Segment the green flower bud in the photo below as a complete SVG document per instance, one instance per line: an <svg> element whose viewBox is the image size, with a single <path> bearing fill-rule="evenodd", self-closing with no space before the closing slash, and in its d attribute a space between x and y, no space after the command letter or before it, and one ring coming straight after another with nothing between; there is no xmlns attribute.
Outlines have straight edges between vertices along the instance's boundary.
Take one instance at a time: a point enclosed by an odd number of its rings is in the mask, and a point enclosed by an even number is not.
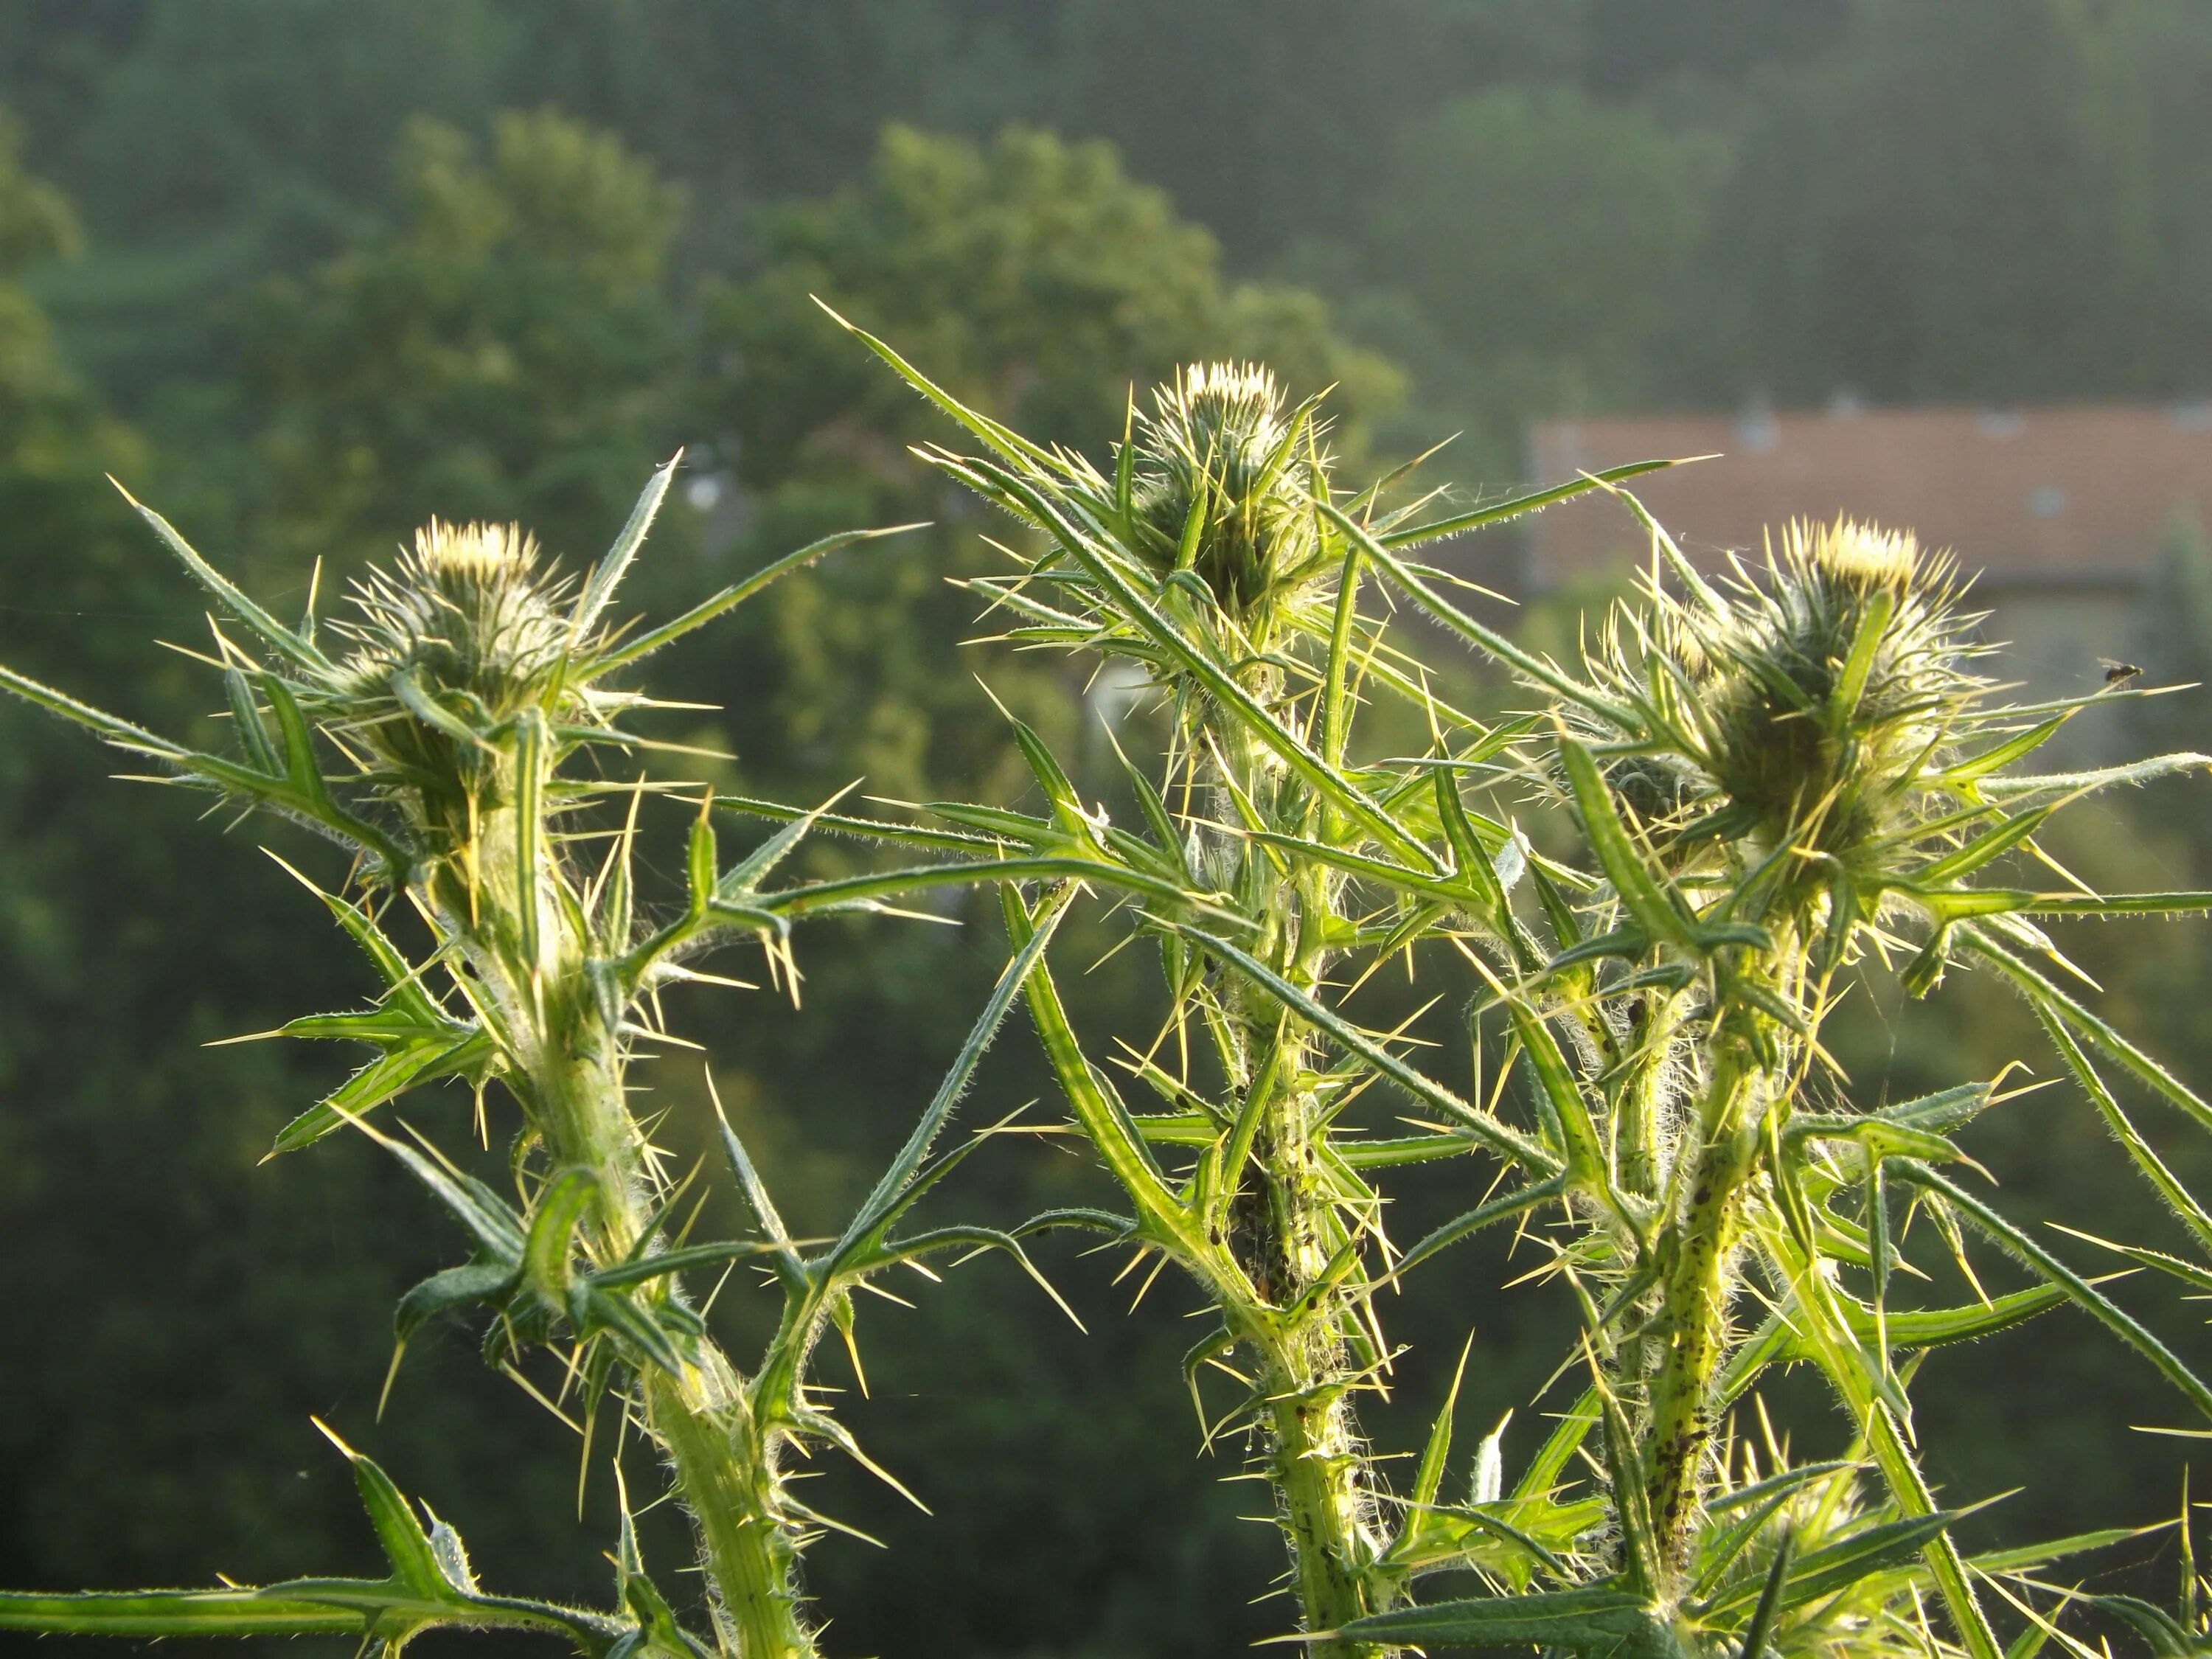
<svg viewBox="0 0 2212 1659"><path fill-rule="evenodd" d="M1313 451L1313 426L1285 409L1284 395L1270 371L1255 364L1212 363L1190 366L1155 392L1156 412L1139 416L1133 468L1133 504L1142 544L1138 550L1164 575L1188 563L1224 610L1240 621L1320 573L1312 496L1326 461Z"/></svg>

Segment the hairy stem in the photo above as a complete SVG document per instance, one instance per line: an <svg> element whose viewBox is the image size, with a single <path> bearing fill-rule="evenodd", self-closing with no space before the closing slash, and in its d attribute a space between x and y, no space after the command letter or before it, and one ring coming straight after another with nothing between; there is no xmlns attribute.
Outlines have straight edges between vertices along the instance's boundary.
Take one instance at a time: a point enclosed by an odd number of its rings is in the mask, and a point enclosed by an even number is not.
<svg viewBox="0 0 2212 1659"><path fill-rule="evenodd" d="M667 1455L678 1492L691 1515L705 1569L714 1589L718 1628L739 1659L799 1659L814 1652L812 1641L800 1617L796 1582L797 1549L788 1530L774 1522L778 1474L769 1459L745 1453L757 1443L744 1394L719 1354L709 1353L682 1379L654 1369L644 1376L645 1421Z"/></svg>
<svg viewBox="0 0 2212 1659"><path fill-rule="evenodd" d="M1724 1355L1729 1302L1734 1285L1729 1265L1736 1243L1741 1205L1755 1158L1757 1108L1764 1101L1760 1074L1725 1056L1709 1081L1700 1108L1697 1142L1676 1174L1679 1209L1673 1258L1664 1277L1658 1324L1663 1340L1652 1383L1647 1457L1647 1496L1663 1571L1677 1577L1687 1567L1698 1520L1700 1474L1714 1433L1713 1386Z"/></svg>
<svg viewBox="0 0 2212 1659"><path fill-rule="evenodd" d="M653 1224L653 1199L642 1158L642 1135L626 1103L624 1043L595 993L588 964L592 943L575 928L575 910L556 896L567 875L544 813L532 823L507 804L475 816L475 835L460 858L442 862L428 878L428 904L461 946L470 992L497 1018L522 1073L510 1079L556 1168L583 1168L594 1177L594 1200L580 1231L586 1255L603 1265L629 1257ZM679 1501L691 1516L720 1639L733 1659L810 1659L815 1649L799 1613L796 1538L783 1517L775 1437L762 1432L738 1371L711 1339L702 1335L679 1375L641 1358L636 1362L641 1420L661 1449ZM526 791L501 778L503 800L544 800L550 775ZM682 1294L672 1274L653 1293L672 1299Z"/></svg>
<svg viewBox="0 0 2212 1659"><path fill-rule="evenodd" d="M1347 1305L1323 1280L1344 1244L1343 1224L1331 1195L1323 1152L1327 1125L1310 1033L1266 994L1239 980L1224 987L1227 1072L1239 1091L1266 1091L1248 1164L1232 1206L1231 1253L1262 1305L1231 1316L1255 1356L1267 1401L1265 1464L1275 1493L1306 1629L1325 1632L1382 1607L1387 1592L1372 1570L1382 1550L1370 1467L1348 1394L1357 1374L1345 1329ZM1254 897L1263 931L1260 956L1273 971L1310 994L1319 989L1328 959L1327 926L1335 919L1336 886L1326 871L1312 865L1284 874L1240 837L1216 835L1214 856L1241 867L1238 888ZM1216 729L1216 822L1236 823L1240 811L1255 811L1277 829L1295 830L1298 808L1280 761L1229 719ZM1333 1639L1314 1644L1310 1651L1335 1659L1382 1652L1373 1645ZM1264 700L1274 685L1254 687Z"/></svg>

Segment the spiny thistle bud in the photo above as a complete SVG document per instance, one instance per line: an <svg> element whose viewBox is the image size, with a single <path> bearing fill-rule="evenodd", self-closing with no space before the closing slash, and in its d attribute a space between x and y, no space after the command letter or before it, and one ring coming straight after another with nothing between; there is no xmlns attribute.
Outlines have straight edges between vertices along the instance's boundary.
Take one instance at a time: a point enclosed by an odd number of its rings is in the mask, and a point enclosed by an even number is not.
<svg viewBox="0 0 2212 1659"><path fill-rule="evenodd" d="M1830 526L1789 525L1768 564L1771 581L1759 599L1740 604L1697 641L1716 665L1708 680L1709 764L1716 782L1754 818L1761 840L1846 858L1900 826L1899 815L1913 809L1911 784L1941 744L1949 713L1981 684L1962 671L1970 651L1945 557L1922 558L1913 538L1840 519Z"/></svg>
<svg viewBox="0 0 2212 1659"><path fill-rule="evenodd" d="M1647 609L1608 629L1589 664L1594 678L1649 723L1644 732L1592 732L1607 747L1629 736L1636 748L1612 761L1608 780L1662 840L1685 830L1684 855L1717 842L1747 841L1767 850L1788 844L1814 861L1850 867L1893 842L1923 808L1921 779L1939 768L1948 732L1984 684L1965 667L1977 650L1967 634L1977 617L1960 612L1948 558L1923 555L1911 536L1840 519L1828 526L1788 525L1757 578L1742 568L1717 586L1694 582L1682 596L1654 584Z"/></svg>
<svg viewBox="0 0 2212 1659"><path fill-rule="evenodd" d="M1224 611L1239 618L1317 574L1317 540L1311 496L1327 461L1316 448L1316 427L1299 411L1285 410L1284 395L1270 371L1254 364L1209 363L1187 367L1155 393L1156 412L1139 415L1134 441L1133 504L1146 545L1140 550L1164 575L1188 562Z"/></svg>
<svg viewBox="0 0 2212 1659"><path fill-rule="evenodd" d="M420 531L394 571L372 570L350 595L360 616L332 625L356 647L339 665L334 694L374 696L404 672L428 695L461 694L497 719L538 696L568 648L571 627L560 608L571 584L540 574L537 541L516 525L450 525L434 519Z"/></svg>
<svg viewBox="0 0 2212 1659"><path fill-rule="evenodd" d="M349 592L356 614L331 624L354 647L307 688L319 718L358 739L386 769L390 793L419 824L453 827L459 798L489 783L501 748L489 740L524 709L537 708L556 723L595 724L589 691L561 684L577 644L568 606L574 584L542 566L536 540L516 525L449 524L433 519L392 569L372 569Z"/></svg>

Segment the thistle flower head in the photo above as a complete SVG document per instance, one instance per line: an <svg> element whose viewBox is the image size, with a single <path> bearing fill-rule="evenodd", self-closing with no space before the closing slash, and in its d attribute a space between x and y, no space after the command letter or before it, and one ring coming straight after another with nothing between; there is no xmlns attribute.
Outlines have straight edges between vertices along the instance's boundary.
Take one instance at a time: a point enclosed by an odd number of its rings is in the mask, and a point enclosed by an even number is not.
<svg viewBox="0 0 2212 1659"><path fill-rule="evenodd" d="M1925 781L1940 770L1960 716L1971 708L1985 684L1967 671L1975 652L1947 557L1923 553L1911 535L1840 519L1828 525L1790 524L1756 574L1739 566L1733 577L1680 594L1653 582L1644 607L1609 630L1589 661L1593 679L1637 713L1639 731L1591 730L1590 738L1628 750L1613 762L1616 787L1661 835L1699 827L1702 839L1746 842L1763 851L1789 846L1814 863L1849 869L1892 847L1925 810Z"/></svg>
<svg viewBox="0 0 2212 1659"><path fill-rule="evenodd" d="M339 664L337 690L371 696L404 672L428 695L462 694L497 719L537 697L568 651L571 629L561 608L569 585L541 571L538 543L517 525L453 525L434 519L419 531L393 570L374 570L353 589L356 617L333 625L356 648Z"/></svg>
<svg viewBox="0 0 2212 1659"><path fill-rule="evenodd" d="M351 586L352 615L331 624L351 648L301 688L303 700L329 730L362 745L392 799L419 827L452 830L466 821L465 799L496 780L502 732L520 713L534 708L556 725L575 727L604 724L595 694L571 668L578 644L568 606L573 585L544 565L536 540L516 525L448 524L433 519L391 568L372 570Z"/></svg>
<svg viewBox="0 0 2212 1659"><path fill-rule="evenodd" d="M1325 462L1316 451L1313 423L1285 408L1284 394L1270 371L1255 364L1210 363L1189 366L1155 392L1155 410L1137 416L1131 499L1145 556L1163 575L1188 562L1224 609L1239 617L1317 574L1312 495Z"/></svg>
<svg viewBox="0 0 2212 1659"><path fill-rule="evenodd" d="M1788 526L1762 599L1737 606L1701 643L1714 665L1709 682L1710 765L1715 781L1753 818L1762 839L1777 845L1787 841L1844 860L1899 829L1915 805L1913 785L1943 746L1954 713L1981 686L1964 668L1971 651L1945 558L1922 558L1913 538L1840 519L1829 526Z"/></svg>

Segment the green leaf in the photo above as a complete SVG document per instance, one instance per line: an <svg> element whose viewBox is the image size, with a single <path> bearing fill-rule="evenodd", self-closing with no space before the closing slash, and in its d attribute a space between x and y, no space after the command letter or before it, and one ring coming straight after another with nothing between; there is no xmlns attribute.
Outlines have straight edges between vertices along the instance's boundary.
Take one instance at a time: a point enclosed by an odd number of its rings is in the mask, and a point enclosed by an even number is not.
<svg viewBox="0 0 2212 1659"><path fill-rule="evenodd" d="M1975 782L2040 747L2073 716L2070 708L1947 769L1940 780L1945 786L1954 788Z"/></svg>
<svg viewBox="0 0 2212 1659"><path fill-rule="evenodd" d="M1620 818L1610 791L1587 747L1563 736L1557 749L1593 852L1624 907L1653 939L1668 941L1685 949L1696 948L1691 920L1681 914L1676 901L1656 882Z"/></svg>
<svg viewBox="0 0 2212 1659"><path fill-rule="evenodd" d="M325 906L334 919L371 957L387 988L387 1000L426 1023L447 1018L422 985L420 972L383 932L367 910L320 888L314 881L273 853L271 858Z"/></svg>
<svg viewBox="0 0 2212 1659"><path fill-rule="evenodd" d="M744 1201L767 1242L775 1248L787 1268L795 1270L799 1267L799 1258L790 1235L748 1153L728 1120L709 1072L708 1083L725 1154Z"/></svg>
<svg viewBox="0 0 2212 1659"><path fill-rule="evenodd" d="M718 794L714 804L720 809L787 823L804 819L828 831L867 839L890 841L952 851L989 851L995 844L993 837L933 830L916 825L827 812L821 808L804 809L750 796Z"/></svg>
<svg viewBox="0 0 2212 1659"><path fill-rule="evenodd" d="M356 1122L356 1127L397 1158L434 1194L493 1257L520 1266L526 1236L524 1223L506 1201L476 1177L450 1170L404 1143L385 1135L368 1124Z"/></svg>
<svg viewBox="0 0 2212 1659"><path fill-rule="evenodd" d="M2115 1243L2069 1227L2062 1227L2058 1230L2182 1280L2196 1290L2212 1291L2212 1269L2147 1248Z"/></svg>
<svg viewBox="0 0 2212 1659"><path fill-rule="evenodd" d="M570 615L569 640L572 649L597 622L626 574L651 528L684 454L681 449L653 473L612 546L592 569Z"/></svg>
<svg viewBox="0 0 2212 1659"><path fill-rule="evenodd" d="M2134 1629L2146 1642L2157 1659L2196 1659L2204 1651L2202 1641L2166 1613L2150 1603L2131 1596L2106 1594L2082 1598L2090 1607L2112 1615Z"/></svg>
<svg viewBox="0 0 2212 1659"><path fill-rule="evenodd" d="M964 1092L1006 1014L1038 964L1067 906L1064 900L1048 906L1002 973L959 1052L907 1140L857 1211L828 1258L834 1262L895 1220L913 1200L912 1191L932 1146Z"/></svg>
<svg viewBox="0 0 2212 1659"><path fill-rule="evenodd" d="M1584 1193L1602 1197L1610 1194L1607 1152L1586 1100L1547 1023L1518 996L1508 1002L1508 1012L1534 1075L1559 1124L1567 1158L1567 1182Z"/></svg>
<svg viewBox="0 0 2212 1659"><path fill-rule="evenodd" d="M390 677L390 685L401 703L420 720L453 741L465 752L470 750L488 750L491 746L483 735L455 714L423 685L416 669L411 665L397 670Z"/></svg>
<svg viewBox="0 0 2212 1659"><path fill-rule="evenodd" d="M737 606L780 577L847 546L926 527L919 523L844 532L826 537L775 560L743 581L727 587L665 625L647 632L621 648L604 653L587 666L592 679L629 665Z"/></svg>
<svg viewBox="0 0 2212 1659"><path fill-rule="evenodd" d="M1724 1527L1708 1525L1698 1540L1698 1576L1691 1589L1693 1595L1707 1595L1780 1508L1808 1484L1857 1467L1846 1460L1791 1468L1753 1486L1736 1489L1707 1506L1713 1522L1741 1508L1748 1511Z"/></svg>
<svg viewBox="0 0 2212 1659"><path fill-rule="evenodd" d="M1870 1527L1797 1559L1783 1593L1782 1606L1789 1609L1856 1584L1895 1565L1915 1558L1958 1517L1958 1511L1938 1511ZM1705 1616L1722 1615L1752 1601L1753 1593L1747 1583L1722 1592L1699 1610Z"/></svg>
<svg viewBox="0 0 2212 1659"><path fill-rule="evenodd" d="M1948 883L1982 868L2031 836L2047 822L2056 808L2030 809L1982 834L1952 854L1911 872L1911 880L1915 886Z"/></svg>
<svg viewBox="0 0 2212 1659"><path fill-rule="evenodd" d="M2134 1540L2172 1523L2163 1522L2149 1527L2106 1528L2008 1549L1989 1552L1968 1559L1968 1565L1986 1576L2015 1572L2057 1559L2103 1548L2118 1542Z"/></svg>
<svg viewBox="0 0 2212 1659"><path fill-rule="evenodd" d="M269 613L216 571L181 536L163 516L137 501L118 481L109 480L183 563L189 573L228 610L277 653L298 666L312 669L326 669L330 664L322 653Z"/></svg>
<svg viewBox="0 0 2212 1659"><path fill-rule="evenodd" d="M1889 1118L1874 1115L1852 1117L1802 1112L1794 1116L1782 1136L1784 1146L1797 1146L1808 1140L1851 1143L1861 1148L1872 1161L1899 1154L1936 1162L1954 1161L1966 1156L1955 1145L1940 1134Z"/></svg>
<svg viewBox="0 0 2212 1659"><path fill-rule="evenodd" d="M1850 648L1832 691L1828 714L1831 729L1839 733L1847 730L1856 712L1867 680L1894 611L1896 598L1887 588L1875 588L1863 598L1860 620ZM1755 1649L1747 1649L1746 1659L1754 1659Z"/></svg>
<svg viewBox="0 0 2212 1659"><path fill-rule="evenodd" d="M599 1289L588 1279L578 1282L570 1296L568 1310L580 1335L611 1330L635 1353L673 1376L682 1376L685 1362L673 1339L648 1310L626 1295Z"/></svg>
<svg viewBox="0 0 2212 1659"><path fill-rule="evenodd" d="M1589 1588L1472 1600L1401 1608L1352 1620L1333 1634L1353 1641L1450 1647L1506 1647L1534 1644L1565 1651L1607 1650L1650 1637L1661 1624L1656 1611L1641 1598L1614 1589Z"/></svg>
<svg viewBox="0 0 2212 1659"><path fill-rule="evenodd" d="M1893 1165L1899 1176L1939 1194L2014 1258L2052 1283L2064 1287L2069 1296L2146 1358L2209 1419L2212 1421L2212 1392L2157 1337L1985 1204L1933 1170L1911 1159L1900 1159Z"/></svg>
<svg viewBox="0 0 2212 1659"><path fill-rule="evenodd" d="M1598 1390L1594 1387L1586 1390L1561 1419L1513 1490L1515 1500L1532 1500L1549 1493L1592 1428L1602 1416Z"/></svg>
<svg viewBox="0 0 2212 1659"><path fill-rule="evenodd" d="M2175 1216L2194 1234L2200 1248L2212 1251L2212 1218L2136 1128L2106 1085L2072 1033L2046 1004L2038 1003L2035 1010L2048 1037L2124 1150Z"/></svg>
<svg viewBox="0 0 2212 1659"><path fill-rule="evenodd" d="M1990 1104L1993 1097L1992 1086L1985 1082L1957 1085L1932 1094L1884 1106L1872 1115L1885 1121L1940 1134L1964 1127Z"/></svg>
<svg viewBox="0 0 2212 1659"><path fill-rule="evenodd" d="M2180 890L2087 896L2076 894L2037 894L2016 909L2018 914L2027 916L2069 916L2114 917L2124 915L2201 914L2212 911L2212 891Z"/></svg>
<svg viewBox="0 0 2212 1659"><path fill-rule="evenodd" d="M1093 1146L1146 1221L1173 1232L1180 1231L1185 1219L1179 1202L1123 1104L1085 1056L1060 1000L1047 963L1040 962L1028 979L1028 1004L1049 1061L1071 1110ZM1010 887L1001 890L1001 904L1011 939L1018 945L1027 945L1038 925L1017 892Z"/></svg>
<svg viewBox="0 0 2212 1659"><path fill-rule="evenodd" d="M2191 772L2212 765L2212 757L2193 753L2180 753L2144 759L2136 762L2080 772L2008 778L1987 778L1980 784L1980 793L1987 798L2014 800L2050 794L2081 797L2118 785L2139 786L2179 772Z"/></svg>
<svg viewBox="0 0 2212 1659"><path fill-rule="evenodd" d="M453 1593L426 1532L397 1486L374 1462L353 1449L319 1419L315 1425L351 1464L362 1503L398 1583L427 1601L441 1602Z"/></svg>
<svg viewBox="0 0 2212 1659"><path fill-rule="evenodd" d="M1087 830L1076 787L1038 734L1030 726L1008 714L1007 720L1023 754L1055 816L1065 826L1071 817Z"/></svg>
<svg viewBox="0 0 2212 1659"><path fill-rule="evenodd" d="M690 916L696 921L704 917L717 893L717 857L716 841L711 817L713 794L710 789L702 800L700 811L690 827L687 844L687 894Z"/></svg>
<svg viewBox="0 0 2212 1659"><path fill-rule="evenodd" d="M489 1303L499 1304L511 1295L519 1278L514 1266L497 1262L477 1262L445 1269L417 1283L401 1297L395 1311L395 1335L403 1343L428 1321L453 1310Z"/></svg>
<svg viewBox="0 0 2212 1659"><path fill-rule="evenodd" d="M1562 1172L1487 1202L1432 1230L1398 1259L1392 1267L1390 1278L1399 1278L1423 1261L1480 1230L1561 1196L1566 1190L1567 1180Z"/></svg>
<svg viewBox="0 0 2212 1659"><path fill-rule="evenodd" d="M547 866L542 838L546 829L543 793L548 775L545 723L535 708L526 708L516 717L514 791L516 847L513 867L518 890L514 901L521 968L527 981L535 984L542 969L540 942L542 888Z"/></svg>
<svg viewBox="0 0 2212 1659"><path fill-rule="evenodd" d="M1412 1499L1415 1505L1433 1505L1437 1500L1451 1446L1455 1407L1473 1340L1471 1334L1463 1349L1444 1400L1434 1420L1417 1470Z"/></svg>
<svg viewBox="0 0 2212 1659"><path fill-rule="evenodd" d="M2014 981L2034 1004L2046 1006L2057 1018L2133 1073L2139 1080L2176 1106L2203 1128L2212 1129L2212 1106L2115 1029L2071 998L2041 974L1982 932L1968 929L1961 931L1965 945Z"/></svg>
<svg viewBox="0 0 2212 1659"><path fill-rule="evenodd" d="M1739 1649L1739 1659L1760 1659L1771 1637L1783 1601L1784 1589L1790 1575L1795 1550L1795 1534L1784 1531L1779 1541L1759 1600Z"/></svg>
<svg viewBox="0 0 2212 1659"><path fill-rule="evenodd" d="M309 1146L349 1121L421 1085L458 1075L470 1075L494 1056L496 1049L489 1034L472 1030L459 1038L416 1043L381 1056L355 1073L337 1091L289 1122L275 1139L270 1153L288 1152Z"/></svg>
<svg viewBox="0 0 2212 1659"><path fill-rule="evenodd" d="M759 1241L734 1241L690 1246L653 1253L587 1275L589 1284L603 1291L628 1287L696 1267L715 1266L781 1249L778 1243Z"/></svg>
<svg viewBox="0 0 2212 1659"><path fill-rule="evenodd" d="M1448 518L1384 533L1377 538L1382 546L1394 550L1407 548L1480 528L1490 527L1606 487L1680 464L1680 459L1651 459L1612 468L1565 483L1528 493Z"/></svg>
<svg viewBox="0 0 2212 1659"><path fill-rule="evenodd" d="M122 719L108 714L10 669L0 665L0 687L40 708L87 728L112 745L129 751L163 760L185 771L198 757L185 748Z"/></svg>
<svg viewBox="0 0 2212 1659"><path fill-rule="evenodd" d="M1058 458L1006 427L971 409L942 389L882 340L845 319L817 295L814 302L841 326L859 339L924 398L1009 461L1049 470L1056 470Z"/></svg>
<svg viewBox="0 0 2212 1659"><path fill-rule="evenodd" d="M828 810L857 786L848 784L817 807L796 815L786 828L774 834L722 876L715 889L718 896L726 899L755 896L761 883L775 871L817 823L828 821Z"/></svg>
<svg viewBox="0 0 2212 1659"><path fill-rule="evenodd" d="M586 1168L573 1167L561 1170L544 1185L531 1213L523 1256L525 1278L550 1311L565 1310L572 1278L570 1264L576 1230L599 1194L599 1178Z"/></svg>
<svg viewBox="0 0 2212 1659"><path fill-rule="evenodd" d="M2067 1290L2062 1285L2036 1285L1983 1302L1935 1310L1886 1310L1882 1330L1892 1349L1913 1350L1978 1340L2020 1324L2069 1300ZM1862 1340L1871 1342L1877 1334L1871 1314L1863 1316L1847 1304L1846 1316Z"/></svg>
<svg viewBox="0 0 2212 1659"><path fill-rule="evenodd" d="M234 665L224 672L226 695L243 756L250 766L273 776L282 776L282 764L273 750L245 674Z"/></svg>

